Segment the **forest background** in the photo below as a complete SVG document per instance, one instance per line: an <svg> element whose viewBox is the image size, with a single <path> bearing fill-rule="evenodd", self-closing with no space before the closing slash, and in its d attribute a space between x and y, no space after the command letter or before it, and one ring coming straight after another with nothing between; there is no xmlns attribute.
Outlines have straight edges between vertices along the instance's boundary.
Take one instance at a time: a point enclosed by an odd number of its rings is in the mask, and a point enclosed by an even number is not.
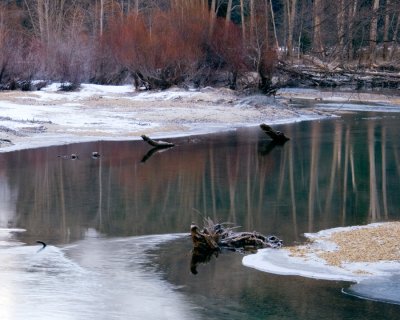
<svg viewBox="0 0 400 320"><path fill-rule="evenodd" d="M164 89L175 85L214 86L228 86L233 89L256 89L266 93L271 92L277 87L291 85L296 74L300 80L312 68L315 83L315 72L340 75L344 72L357 74L368 71L382 72L386 75L400 70L398 48L400 21L400 0L152 0L0 0L0 89L11 89L19 87L25 90L33 90L32 80L60 81L78 85L83 82L103 84L117 84L133 82L136 88L153 89ZM274 80L274 75L283 71L291 75ZM395 86L400 83L396 77Z"/></svg>

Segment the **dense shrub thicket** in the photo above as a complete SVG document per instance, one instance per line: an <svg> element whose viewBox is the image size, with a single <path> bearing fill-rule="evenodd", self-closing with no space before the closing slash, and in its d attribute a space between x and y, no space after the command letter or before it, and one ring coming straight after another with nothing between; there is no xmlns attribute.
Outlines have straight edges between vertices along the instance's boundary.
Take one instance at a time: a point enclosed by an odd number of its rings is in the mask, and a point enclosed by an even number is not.
<svg viewBox="0 0 400 320"><path fill-rule="evenodd" d="M340 0L333 6L331 1L323 0L310 1L302 0L145 0L6 0L0 2L0 89L20 88L30 90L30 80L37 79L74 83L89 82L105 84L117 84L130 81L137 87L148 89L159 88L163 89L175 85L193 84L198 86L211 85L225 85L234 89L256 84L258 88L266 92L270 89L272 75L279 57L289 61L306 54L312 54L320 59L340 62L375 63L378 58L395 61L400 24L398 0Z"/></svg>

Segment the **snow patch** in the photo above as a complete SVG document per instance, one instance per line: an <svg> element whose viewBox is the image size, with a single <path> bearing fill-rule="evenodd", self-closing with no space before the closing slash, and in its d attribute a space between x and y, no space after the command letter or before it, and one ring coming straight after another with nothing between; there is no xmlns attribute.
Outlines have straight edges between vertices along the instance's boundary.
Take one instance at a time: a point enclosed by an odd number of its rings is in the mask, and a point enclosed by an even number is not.
<svg viewBox="0 0 400 320"><path fill-rule="evenodd" d="M304 235L313 242L309 244L296 247L301 250L307 246L312 248L301 255L295 255L288 249L271 249L271 248L259 250L256 254L245 256L242 261L243 265L262 271L275 274L298 276L324 280L343 281L356 282L343 292L364 298L400 304L400 284L394 284L390 279L400 279L400 261L356 262L344 262L339 266L330 265L317 254L322 251L326 252L337 250L335 243L329 241L331 235L339 232L356 230L368 228L373 229L382 225L380 222L366 226L361 226L343 227L324 230L316 233L308 233Z"/></svg>

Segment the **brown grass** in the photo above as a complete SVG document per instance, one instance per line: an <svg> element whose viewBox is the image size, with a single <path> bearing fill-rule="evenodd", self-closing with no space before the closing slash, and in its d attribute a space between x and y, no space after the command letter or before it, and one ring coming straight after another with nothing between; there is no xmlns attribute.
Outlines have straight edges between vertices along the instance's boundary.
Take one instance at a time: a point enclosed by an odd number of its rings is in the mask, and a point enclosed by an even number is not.
<svg viewBox="0 0 400 320"><path fill-rule="evenodd" d="M337 245L337 250L333 251L323 251L314 247L311 243L304 246L287 248L292 256L301 257L306 257L313 252L319 257L323 259L330 265L339 266L343 263L363 262L395 261L400 260L400 222L391 222L375 226L371 226L344 231L336 232L328 236L321 237L315 240L321 240L333 242Z"/></svg>

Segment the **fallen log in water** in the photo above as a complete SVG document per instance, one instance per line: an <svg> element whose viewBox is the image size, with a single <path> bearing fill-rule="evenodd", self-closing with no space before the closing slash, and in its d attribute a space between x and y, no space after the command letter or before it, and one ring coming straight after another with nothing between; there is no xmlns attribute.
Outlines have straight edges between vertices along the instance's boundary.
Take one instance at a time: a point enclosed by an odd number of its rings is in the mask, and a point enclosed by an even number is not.
<svg viewBox="0 0 400 320"><path fill-rule="evenodd" d="M260 233L255 231L251 232L237 232L233 231L238 227L226 227L222 224L214 224L211 219L205 219L206 225L201 231L198 226L194 224L191 225L191 235L194 248L205 251L217 251L222 248L243 250L250 249L255 249L271 247L272 248L280 248L283 242L275 236L265 236Z"/></svg>
<svg viewBox="0 0 400 320"><path fill-rule="evenodd" d="M156 141L145 135L141 135L141 138L145 141L150 145L157 148L166 148L173 147L174 145L173 143L164 141Z"/></svg>
<svg viewBox="0 0 400 320"><path fill-rule="evenodd" d="M290 140L289 138L285 136L285 134L279 131L274 130L273 128L268 125L263 123L264 124L260 124L260 127L272 140L278 144L283 144L289 140Z"/></svg>
<svg viewBox="0 0 400 320"><path fill-rule="evenodd" d="M233 231L238 227L226 227L225 224L216 224L209 218L204 220L204 226L202 230L195 224L193 222L190 229L193 246L191 265L190 269L193 274L197 274L197 264L209 262L212 256L218 257L218 255L223 249L242 252L253 252L261 248L280 248L284 242L275 236L265 236L260 233L255 231L251 232L237 232Z"/></svg>

